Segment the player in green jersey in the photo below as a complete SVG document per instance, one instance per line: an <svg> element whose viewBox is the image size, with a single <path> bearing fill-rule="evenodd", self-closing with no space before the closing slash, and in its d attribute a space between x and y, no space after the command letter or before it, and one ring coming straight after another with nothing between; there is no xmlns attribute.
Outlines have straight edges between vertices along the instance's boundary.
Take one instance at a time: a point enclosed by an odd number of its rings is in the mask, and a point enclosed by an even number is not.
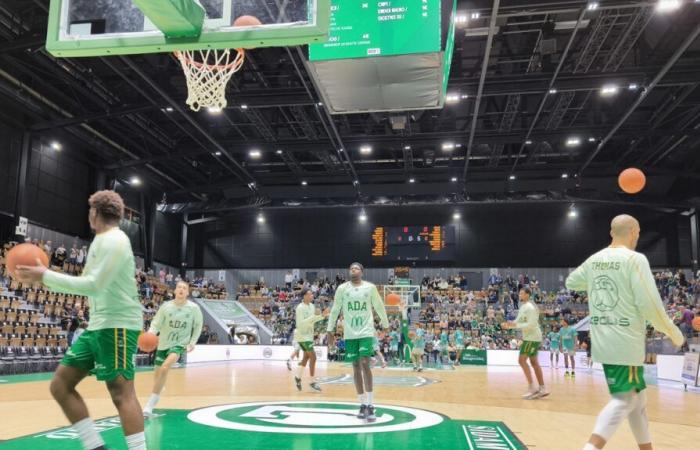
<svg viewBox="0 0 700 450"><path fill-rule="evenodd" d="M575 353L577 338L577 331L569 322L564 321L562 327L559 332L560 335L562 352L564 356L565 368L565 377L575 378ZM569 372L569 363L571 366L571 372Z"/></svg>
<svg viewBox="0 0 700 450"><path fill-rule="evenodd" d="M309 386L315 391L320 392L321 388L314 380L315 372L316 356L313 344L315 331L314 324L321 321L329 315L329 311L324 309L323 314L316 314L316 309L312 302L314 295L311 289L306 288L301 291L302 302L296 308L296 336L303 355L302 360L299 364L295 378L296 387L300 392L302 389L302 380L305 367L308 361L310 375L312 380Z"/></svg>
<svg viewBox="0 0 700 450"><path fill-rule="evenodd" d="M501 325L503 329L518 329L522 330L523 338L523 342L520 349L519 363L526 377L530 389L522 396L524 399L533 400L548 396L549 392L545 388L542 370L538 360L538 352L541 346L542 340L542 333L539 323L539 311L536 305L530 299L531 292L529 287L525 286L519 291L520 307L515 321L511 322L505 322ZM534 385L530 368L527 363L529 359L540 387Z"/></svg>
<svg viewBox="0 0 700 450"><path fill-rule="evenodd" d="M355 386L361 404L358 418L372 422L376 421L373 403L373 379L371 370L370 359L374 354L372 339L375 334L373 310L379 315L382 329L387 329L389 325L384 303L375 285L362 280L363 266L359 263L352 263L350 267L350 281L341 284L336 291L327 329L331 340L336 326L338 316L342 311L344 320L343 324L344 336L346 344L346 360L352 362Z"/></svg>
<svg viewBox="0 0 700 450"><path fill-rule="evenodd" d="M24 283L42 282L50 291L88 296L90 315L88 327L66 352L54 376L50 386L51 393L80 437L84 449L89 450L106 448L89 415L86 404L75 388L87 375L94 374L98 380L104 381L119 414L129 450L145 450L144 420L134 387L134 361L137 348L137 340L143 325L142 309L136 285L134 256L129 238L118 226L124 212L123 199L114 191L104 190L94 193L89 199L89 224L96 235L88 252L86 263L81 276L71 276L49 270L38 261L36 266L22 266L17 269L18 278Z"/></svg>
<svg viewBox="0 0 700 450"><path fill-rule="evenodd" d="M203 322L202 312L197 304L188 300L189 286L187 282L179 281L176 286L174 300L163 303L152 321L148 332L159 335L158 346L154 363L155 367L153 388L152 393L143 411L144 416L148 418L154 416L153 411L159 399L170 369L178 360L183 353L192 351L201 333Z"/></svg>
<svg viewBox="0 0 700 450"><path fill-rule="evenodd" d="M643 366L645 353L646 323L651 323L657 330L669 336L674 344L679 347L684 343L684 335L667 316L646 257L635 251L640 233L640 226L636 219L628 215L620 215L612 219L610 233L612 240L610 246L592 255L580 266L570 274L566 281L567 289L575 291L587 291L590 320L590 336L593 344L592 357L594 361L602 364L612 399L603 409L597 419L594 431L583 450L603 449L623 420L627 418L640 450L652 450L646 410L646 389Z"/></svg>
<svg viewBox="0 0 700 450"><path fill-rule="evenodd" d="M455 365L460 365L461 355L465 347L464 342L464 332L462 328L458 328L455 332L454 337L455 335L455 345L457 353L457 357Z"/></svg>
<svg viewBox="0 0 700 450"><path fill-rule="evenodd" d="M550 359L550 367L558 369L560 349L560 334L558 329L556 325L552 329L547 335L549 341ZM555 361L555 356L556 358L556 364Z"/></svg>

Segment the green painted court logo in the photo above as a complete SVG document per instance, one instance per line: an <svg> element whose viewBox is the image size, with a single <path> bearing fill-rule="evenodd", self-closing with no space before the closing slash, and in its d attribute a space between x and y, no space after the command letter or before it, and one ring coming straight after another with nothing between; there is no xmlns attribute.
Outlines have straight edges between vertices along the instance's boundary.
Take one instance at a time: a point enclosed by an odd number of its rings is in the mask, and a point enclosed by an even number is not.
<svg viewBox="0 0 700 450"><path fill-rule="evenodd" d="M381 433L420 429L434 426L443 422L443 416L432 412L408 407L376 405L376 422L370 424L356 417L358 410L358 403L336 402L262 402L224 405L204 408L190 412L186 418L195 423L223 429L271 433L310 434L330 434Z"/></svg>

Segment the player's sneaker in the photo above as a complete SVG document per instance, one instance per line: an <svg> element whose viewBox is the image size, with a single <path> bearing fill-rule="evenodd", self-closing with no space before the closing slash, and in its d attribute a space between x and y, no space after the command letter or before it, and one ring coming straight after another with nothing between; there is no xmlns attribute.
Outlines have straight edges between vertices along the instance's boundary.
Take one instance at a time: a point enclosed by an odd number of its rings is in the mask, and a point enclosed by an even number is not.
<svg viewBox="0 0 700 450"><path fill-rule="evenodd" d="M529 390L524 394L521 397L526 400L529 400L534 399L536 394L537 394L538 390L534 389L536 390Z"/></svg>
<svg viewBox="0 0 700 450"><path fill-rule="evenodd" d="M301 379L301 378L294 376L296 377L294 377L297 389L300 391L302 390Z"/></svg>
<svg viewBox="0 0 700 450"><path fill-rule="evenodd" d="M570 376L570 375L569 371L566 371L565 374L565 378L569 378Z"/></svg>
<svg viewBox="0 0 700 450"><path fill-rule="evenodd" d="M381 366L383 369L387 367L387 363L386 360L383 360Z"/></svg>
<svg viewBox="0 0 700 450"><path fill-rule="evenodd" d="M292 371L291 361L289 358L286 362L287 367L289 371Z"/></svg>
<svg viewBox="0 0 700 450"><path fill-rule="evenodd" d="M575 373L573 370L570 375L570 376L573 380L575 377Z"/></svg>
<svg viewBox="0 0 700 450"><path fill-rule="evenodd" d="M367 422L371 423L376 421L376 418L375 411L374 407L370 405L370 406L367 407L367 413L366 418Z"/></svg>
<svg viewBox="0 0 700 450"><path fill-rule="evenodd" d="M151 410L143 410L143 415L144 419L150 419L158 416Z"/></svg>
<svg viewBox="0 0 700 450"><path fill-rule="evenodd" d="M418 371L418 367L417 366L413 366L413 371Z"/></svg>
<svg viewBox="0 0 700 450"><path fill-rule="evenodd" d="M421 365L418 369L418 372L422 372L423 371L423 367Z"/></svg>
<svg viewBox="0 0 700 450"><path fill-rule="evenodd" d="M318 382L313 382L309 385L311 389L317 392L321 392L322 390L318 384L316 383Z"/></svg>
<svg viewBox="0 0 700 450"><path fill-rule="evenodd" d="M537 399L546 397L551 394L550 393L550 392L545 389L544 387L540 387L535 393L531 399Z"/></svg>
<svg viewBox="0 0 700 450"><path fill-rule="evenodd" d="M369 406L362 404L360 408L360 410L358 414L357 413L357 418L363 420L367 418L367 413L368 407Z"/></svg>

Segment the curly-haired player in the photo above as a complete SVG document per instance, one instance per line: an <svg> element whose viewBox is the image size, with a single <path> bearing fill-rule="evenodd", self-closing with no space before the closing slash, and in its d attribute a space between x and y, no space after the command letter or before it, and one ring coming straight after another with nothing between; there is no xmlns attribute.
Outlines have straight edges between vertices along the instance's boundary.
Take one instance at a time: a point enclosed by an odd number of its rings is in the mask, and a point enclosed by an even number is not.
<svg viewBox="0 0 700 450"><path fill-rule="evenodd" d="M37 266L20 266L17 271L21 281L30 283L41 282L51 291L88 296L90 311L89 326L69 348L55 373L50 387L51 393L78 434L85 450L104 449L104 443L88 413L87 406L75 387L89 374L94 373L99 381L105 381L110 394L119 414L129 450L145 450L144 421L134 387L134 358L137 348L137 340L143 326L143 316L135 279L135 262L129 238L118 226L124 211L123 199L114 191L104 190L94 193L89 199L89 222L95 236L88 253L86 263L81 276L71 276L49 270L37 261Z"/></svg>

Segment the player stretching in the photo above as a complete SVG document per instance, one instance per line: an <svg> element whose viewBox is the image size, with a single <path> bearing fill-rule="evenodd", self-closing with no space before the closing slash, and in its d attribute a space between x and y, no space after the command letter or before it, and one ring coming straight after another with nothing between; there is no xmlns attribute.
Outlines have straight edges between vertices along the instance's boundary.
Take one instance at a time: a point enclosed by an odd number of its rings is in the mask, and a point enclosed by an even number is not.
<svg viewBox="0 0 700 450"><path fill-rule="evenodd" d="M66 352L54 375L50 387L51 393L78 434L85 450L104 449L105 444L88 413L87 405L75 388L89 374L94 373L99 381L104 381L119 415L129 450L145 450L144 420L134 387L134 358L137 348L137 340L143 325L143 315L136 284L134 256L128 236L117 227L124 212L123 199L114 191L104 190L94 193L89 199L89 224L95 235L87 255L87 260L81 276L70 276L49 270L37 261L37 266L17 266L18 278L24 283L41 282L51 291L88 297L90 313L89 326Z"/></svg>
<svg viewBox="0 0 700 450"><path fill-rule="evenodd" d="M159 399L167 378L168 373L171 368L178 360L183 353L192 351L201 333L203 322L201 310L197 304L188 300L189 286L187 282L181 281L176 284L175 299L162 304L155 316L148 331L154 334L160 334L154 363L155 367L153 388L152 393L143 411L144 417L149 418L154 416L153 411Z"/></svg>
<svg viewBox="0 0 700 450"><path fill-rule="evenodd" d="M339 314L343 313L344 321L343 326L346 345L346 360L352 362L355 386L361 406L357 417L372 422L377 421L373 404L373 380L370 363L370 359L374 353L372 339L375 334L374 321L372 309L379 315L381 327L386 330L389 325L384 304L375 285L362 280L363 266L359 263L351 263L350 268L350 281L341 284L336 291L327 329L330 337L334 331Z"/></svg>
<svg viewBox="0 0 700 450"><path fill-rule="evenodd" d="M612 240L610 246L592 255L567 278L565 287L573 291L588 291L591 341L595 343L592 349L593 360L602 364L609 390L612 398L598 416L594 430L584 450L602 449L612 436L623 420L627 418L640 450L652 450L646 410L647 399L643 367L645 352L646 322L650 322L657 330L668 335L675 346L680 347L684 341L683 335L666 314L647 259L644 255L635 251L640 233L640 227L636 219L628 215L619 215L612 220L610 233Z"/></svg>
<svg viewBox="0 0 700 450"><path fill-rule="evenodd" d="M319 392L322 390L314 380L315 373L316 355L313 345L314 337L314 324L323 320L330 312L325 309L322 315L316 313L315 307L312 302L314 295L310 289L306 288L301 291L302 302L296 307L296 334L300 348L303 352L303 356L302 360L299 364L295 378L296 387L300 392L302 389L302 380L305 367L308 361L311 380L310 387L315 391Z"/></svg>

